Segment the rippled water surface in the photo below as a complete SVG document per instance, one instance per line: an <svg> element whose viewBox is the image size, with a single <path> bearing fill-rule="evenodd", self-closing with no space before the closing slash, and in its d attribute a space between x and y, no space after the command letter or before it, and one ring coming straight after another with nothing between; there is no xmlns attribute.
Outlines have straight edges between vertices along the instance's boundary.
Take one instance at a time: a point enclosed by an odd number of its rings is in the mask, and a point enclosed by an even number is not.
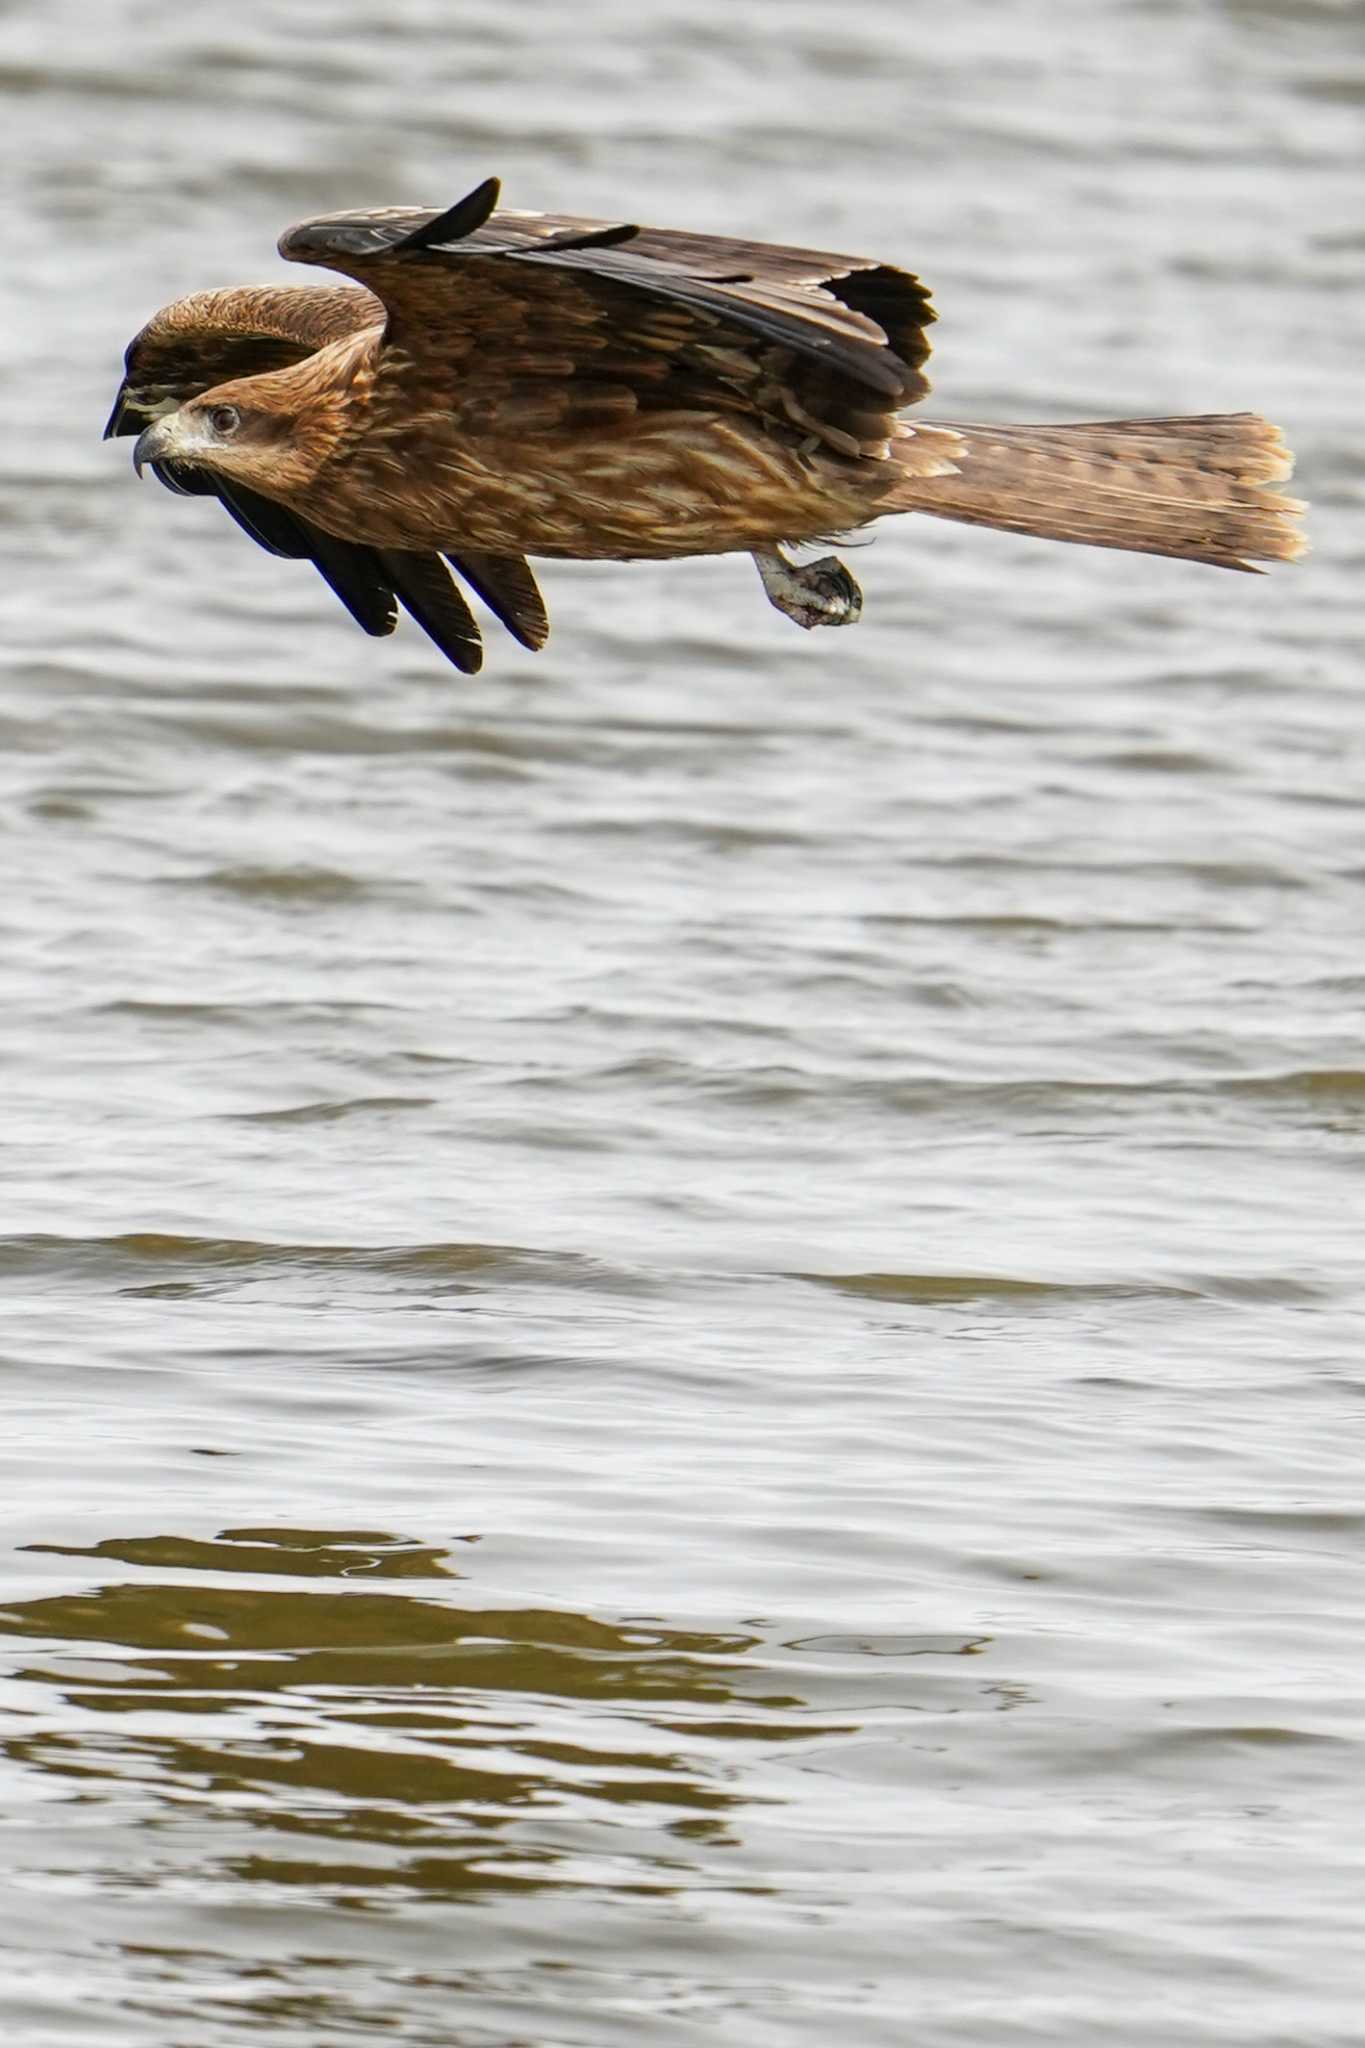
<svg viewBox="0 0 1365 2048"><path fill-rule="evenodd" d="M658 6L14 1L0 12L6 224L0 700L4 1675L0 1683L0 2012L22 2048L331 2048L368 2038L467 2048L945 2048L1343 2047L1359 2039L1360 1957L1365 897L1359 632L1365 13L1347 2L1092 0ZM747 232L877 253L920 269L938 293L937 406L950 418L1261 408L1284 424L1315 507L1311 561L1262 580L901 521L854 559L868 602L857 632L803 636L766 606L747 562L545 569L555 637L537 658L495 634L483 676L458 678L415 631L366 642L307 570L254 551L217 511L133 482L126 443L99 443L126 337L163 301L200 285L272 276L281 227L348 204L447 203L492 171L513 203Z"/></svg>

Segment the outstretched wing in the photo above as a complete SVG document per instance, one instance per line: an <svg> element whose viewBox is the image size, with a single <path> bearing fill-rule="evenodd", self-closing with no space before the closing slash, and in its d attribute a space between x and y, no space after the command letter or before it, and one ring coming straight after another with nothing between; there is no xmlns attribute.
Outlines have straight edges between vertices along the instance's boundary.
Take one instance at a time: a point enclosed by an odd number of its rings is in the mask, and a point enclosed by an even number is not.
<svg viewBox="0 0 1365 2048"><path fill-rule="evenodd" d="M331 342L382 323L385 309L368 291L353 288L296 286L270 290L232 289L199 293L162 310L135 336L125 355L125 374L104 437L135 435L156 418L223 382L287 367ZM273 555L311 561L358 624L373 636L393 633L400 602L455 665L468 674L481 666L482 648L478 626L439 556L373 548L337 539L273 501L227 478L181 464L157 463L154 471L167 487L182 494L217 497L244 532ZM538 649L548 635L548 617L525 559L472 555L447 558L520 643Z"/></svg>
<svg viewBox="0 0 1365 2048"><path fill-rule="evenodd" d="M286 259L329 266L364 283L386 309L387 398L396 410L442 403L474 431L507 426L533 431L662 409L743 410L851 456L884 457L896 411L926 393L927 328L934 317L925 288L909 273L868 259L558 215L495 212L498 182L490 180L444 214L405 208L336 215L294 226L279 243Z"/></svg>

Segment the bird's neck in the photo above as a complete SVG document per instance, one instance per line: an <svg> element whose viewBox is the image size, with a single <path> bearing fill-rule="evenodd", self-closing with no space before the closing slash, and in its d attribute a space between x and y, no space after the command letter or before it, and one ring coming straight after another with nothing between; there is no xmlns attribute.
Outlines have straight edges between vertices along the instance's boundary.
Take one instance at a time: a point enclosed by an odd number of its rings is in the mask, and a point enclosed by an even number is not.
<svg viewBox="0 0 1365 2048"><path fill-rule="evenodd" d="M303 361L253 381L257 391L279 415L288 428L271 452L269 495L302 511L308 499L323 487L326 474L364 430L371 415L382 328L374 327L329 343Z"/></svg>

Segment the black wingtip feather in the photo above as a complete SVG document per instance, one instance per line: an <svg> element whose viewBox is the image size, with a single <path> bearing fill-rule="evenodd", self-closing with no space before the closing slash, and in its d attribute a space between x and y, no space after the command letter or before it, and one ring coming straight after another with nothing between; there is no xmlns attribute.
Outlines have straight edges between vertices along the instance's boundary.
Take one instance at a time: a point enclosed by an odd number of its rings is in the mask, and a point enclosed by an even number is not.
<svg viewBox="0 0 1365 2048"><path fill-rule="evenodd" d="M219 477L211 480L225 508L243 530L267 552L289 559L313 559L315 535L282 506L234 482Z"/></svg>
<svg viewBox="0 0 1365 2048"><path fill-rule="evenodd" d="M542 648L550 632L547 609L529 564L524 557L501 557L465 551L447 554L446 558L520 645L534 652Z"/></svg>
<svg viewBox="0 0 1365 2048"><path fill-rule="evenodd" d="M642 231L636 223L610 225L585 232L571 232L548 238L519 253L531 258L567 251L616 247L636 239Z"/></svg>
<svg viewBox="0 0 1365 2048"><path fill-rule="evenodd" d="M139 421L135 424L127 419L128 409L128 397L126 381L120 387L113 408L105 425L102 438L106 440L139 431L143 422Z"/></svg>
<svg viewBox="0 0 1365 2048"><path fill-rule="evenodd" d="M308 552L317 570L357 623L372 637L386 637L394 631L397 623L397 606L387 573L376 550L336 539L310 527L305 529L309 545Z"/></svg>
<svg viewBox="0 0 1365 2048"><path fill-rule="evenodd" d="M489 178L449 209L390 245L386 253L391 255L412 252L465 239L485 224L496 208L500 194L500 180Z"/></svg>
<svg viewBox="0 0 1365 2048"><path fill-rule="evenodd" d="M162 485L174 494L199 497L220 495L217 480L207 472L182 463L155 461L151 466L153 474Z"/></svg>
<svg viewBox="0 0 1365 2048"><path fill-rule="evenodd" d="M439 556L397 550L382 549L373 551L399 600L445 656L463 673L476 674L482 666L483 650L477 623Z"/></svg>

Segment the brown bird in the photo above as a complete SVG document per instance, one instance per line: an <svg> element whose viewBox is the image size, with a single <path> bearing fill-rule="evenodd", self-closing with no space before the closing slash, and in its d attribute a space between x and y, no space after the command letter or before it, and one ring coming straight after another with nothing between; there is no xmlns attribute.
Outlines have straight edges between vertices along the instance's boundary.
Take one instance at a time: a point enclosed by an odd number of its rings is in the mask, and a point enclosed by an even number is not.
<svg viewBox="0 0 1365 2048"><path fill-rule="evenodd" d="M544 644L548 617L526 557L639 560L748 551L775 606L802 626L851 624L862 611L859 587L835 556L794 564L782 546L846 532L889 512L913 512L1051 538L1241 568L1301 554L1300 504L1271 490L1293 467L1276 428L1255 414L1052 425L985 426L899 417L927 392L929 294L911 273L868 259L557 215L494 210L500 187L491 179L446 213L401 207L329 216L291 228L278 245L285 258L344 272L356 285L201 291L160 311L132 341L107 435L138 434L133 460L179 491L216 496L252 537L274 553L312 561L366 632L391 633L401 603L457 667L472 673L482 660L479 630L447 562L527 648Z"/></svg>

